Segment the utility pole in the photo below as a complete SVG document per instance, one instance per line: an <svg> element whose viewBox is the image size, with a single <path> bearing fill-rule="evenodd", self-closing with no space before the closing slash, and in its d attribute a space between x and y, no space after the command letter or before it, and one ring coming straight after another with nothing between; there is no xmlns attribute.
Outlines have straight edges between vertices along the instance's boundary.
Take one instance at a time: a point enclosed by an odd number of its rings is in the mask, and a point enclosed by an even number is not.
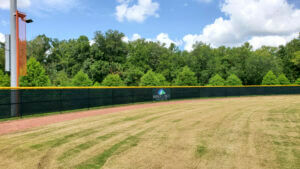
<svg viewBox="0 0 300 169"><path fill-rule="evenodd" d="M19 87L18 84L18 80L19 80L17 76L17 54L16 35L16 22L17 4L17 0L10 0L10 24L11 42L10 46L11 52L11 87Z"/></svg>
<svg viewBox="0 0 300 169"><path fill-rule="evenodd" d="M10 73L11 79L11 87L19 87L18 85L17 68L17 54L16 29L16 22L17 4L17 0L10 0L10 34L11 32L10 45L10 55L10 62L10 69L11 75ZM11 92L11 116L16 116L20 113L18 111L19 109L19 104L18 106L19 97L18 90L14 89L12 89Z"/></svg>

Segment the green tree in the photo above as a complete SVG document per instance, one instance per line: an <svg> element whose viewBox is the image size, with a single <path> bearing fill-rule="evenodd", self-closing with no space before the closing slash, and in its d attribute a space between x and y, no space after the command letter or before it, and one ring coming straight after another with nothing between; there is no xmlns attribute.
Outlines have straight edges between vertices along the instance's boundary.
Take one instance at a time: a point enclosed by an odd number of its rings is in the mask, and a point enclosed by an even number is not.
<svg viewBox="0 0 300 169"><path fill-rule="evenodd" d="M300 78L299 78L294 82L298 85L300 85Z"/></svg>
<svg viewBox="0 0 300 169"><path fill-rule="evenodd" d="M4 70L5 64L5 45L4 44L0 42L0 70Z"/></svg>
<svg viewBox="0 0 300 169"><path fill-rule="evenodd" d="M30 57L35 57L37 61L43 64L46 63L49 58L47 58L49 50L50 50L51 46L51 39L44 35L39 35L32 40L27 43L27 55Z"/></svg>
<svg viewBox="0 0 300 169"><path fill-rule="evenodd" d="M197 76L197 81L199 81L201 85L207 84L208 80L209 82L209 77L213 75L214 74L214 70L216 66L215 67L214 62L215 56L213 50L209 45L202 43L198 43L194 45L194 49L186 59L187 66L189 66L193 72L195 72L196 78Z"/></svg>
<svg viewBox="0 0 300 169"><path fill-rule="evenodd" d="M93 86L96 87L98 87L102 85L98 82L95 82Z"/></svg>
<svg viewBox="0 0 300 169"><path fill-rule="evenodd" d="M121 74L123 71L123 65L119 63L115 62L102 61L102 60L95 61L91 59L92 60L86 60L83 66L83 70L90 76L93 81L97 81L99 82L103 81L106 76L110 74Z"/></svg>
<svg viewBox="0 0 300 169"><path fill-rule="evenodd" d="M283 68L283 72L287 77L287 78L293 81L298 77L300 76L300 68L298 63L299 59L299 52L297 51L300 51L300 34L299 37L294 39L288 43L284 46L280 46L278 52L276 53L279 58L281 59L281 63L284 69Z"/></svg>
<svg viewBox="0 0 300 169"><path fill-rule="evenodd" d="M278 81L280 85L287 85L291 84L289 80L284 74L280 74L278 77Z"/></svg>
<svg viewBox="0 0 300 169"><path fill-rule="evenodd" d="M125 84L118 74L110 74L103 80L102 85L103 86L125 86Z"/></svg>
<svg viewBox="0 0 300 169"><path fill-rule="evenodd" d="M162 86L166 84L165 78L161 75L157 75L156 73L151 70L149 70L141 79L140 86Z"/></svg>
<svg viewBox="0 0 300 169"><path fill-rule="evenodd" d="M242 86L243 85L241 80L234 74L233 74L229 76L226 81L226 85L229 86Z"/></svg>
<svg viewBox="0 0 300 169"><path fill-rule="evenodd" d="M265 74L267 74L270 70L276 74L280 74L282 71L282 67L280 63L280 59L274 54L274 48L264 47L261 48L255 51L246 59L245 74L244 81L246 85L257 85L261 84L262 81Z"/></svg>
<svg viewBox="0 0 300 169"><path fill-rule="evenodd" d="M72 86L72 84L71 80L68 76L66 72L62 71L61 71L57 73L55 77L55 79L54 79L52 84L56 86Z"/></svg>
<svg viewBox="0 0 300 169"><path fill-rule="evenodd" d="M128 86L138 86L140 82L141 78L144 74L142 71L137 68L133 66L132 66L124 72L125 82Z"/></svg>
<svg viewBox="0 0 300 169"><path fill-rule="evenodd" d="M209 86L224 86L226 82L225 81L219 74L216 74L216 75L212 77L209 81Z"/></svg>
<svg viewBox="0 0 300 169"><path fill-rule="evenodd" d="M189 67L185 66L182 71L178 74L176 79L175 81L175 85L180 86L196 86L197 84L197 77L196 77L194 72L191 71Z"/></svg>
<svg viewBox="0 0 300 169"><path fill-rule="evenodd" d="M300 48L299 51L295 52L294 54L295 58L293 59L292 60L292 61L296 67L297 66L300 70Z"/></svg>
<svg viewBox="0 0 300 169"><path fill-rule="evenodd" d="M93 84L92 80L90 80L89 76L86 74L81 70L73 77L72 81L72 85L75 86L80 86L84 87L93 86Z"/></svg>
<svg viewBox="0 0 300 169"><path fill-rule="evenodd" d="M0 87L9 87L10 85L10 76L9 78L8 74L4 74L2 70L0 70Z"/></svg>
<svg viewBox="0 0 300 169"><path fill-rule="evenodd" d="M269 71L264 77L262 83L262 85L279 85L278 79L277 78L275 74L271 71Z"/></svg>
<svg viewBox="0 0 300 169"><path fill-rule="evenodd" d="M27 63L27 75L20 78L20 86L25 87L38 87L49 86L51 85L50 80L48 76L45 71L45 70L35 58L30 58L28 62Z"/></svg>
<svg viewBox="0 0 300 169"><path fill-rule="evenodd" d="M166 80L166 79L162 74L158 73L156 73L156 77L157 77L159 83L158 86L169 86L169 84Z"/></svg>
<svg viewBox="0 0 300 169"><path fill-rule="evenodd" d="M127 48L127 44L122 40L125 36L124 34L118 31L114 30L109 30L104 34L98 30L95 34L94 40L95 42L93 45L92 54L95 58L112 63L112 62L123 63L126 61L127 53L128 53Z"/></svg>

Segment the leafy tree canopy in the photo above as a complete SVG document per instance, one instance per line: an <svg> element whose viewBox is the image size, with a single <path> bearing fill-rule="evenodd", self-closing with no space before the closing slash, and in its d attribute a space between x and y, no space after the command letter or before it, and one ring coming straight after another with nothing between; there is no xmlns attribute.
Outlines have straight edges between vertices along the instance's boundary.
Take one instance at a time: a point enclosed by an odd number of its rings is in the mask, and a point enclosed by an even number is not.
<svg viewBox="0 0 300 169"><path fill-rule="evenodd" d="M118 74L110 74L103 80L102 85L103 86L125 86L125 84Z"/></svg>
<svg viewBox="0 0 300 169"><path fill-rule="evenodd" d="M132 66L124 72L125 82L128 86L139 86L140 81L141 77L145 74L142 71L137 68L133 66Z"/></svg>
<svg viewBox="0 0 300 169"><path fill-rule="evenodd" d="M279 85L279 82L275 74L271 71L269 71L264 77L262 83L262 85Z"/></svg>
<svg viewBox="0 0 300 169"><path fill-rule="evenodd" d="M177 80L176 78L175 84L178 86L196 86L198 84L197 81L197 77L196 77L194 72L191 71L189 67L185 66L181 72L177 75Z"/></svg>
<svg viewBox="0 0 300 169"><path fill-rule="evenodd" d="M53 85L58 86L64 86L64 87L68 86L72 86L72 82L70 78L69 80L67 73L63 71L61 71L57 73L54 80L53 81Z"/></svg>
<svg viewBox="0 0 300 169"><path fill-rule="evenodd" d="M280 74L278 77L278 80L279 84L283 85L287 85L291 84L289 80L284 74Z"/></svg>
<svg viewBox="0 0 300 169"><path fill-rule="evenodd" d="M96 32L92 41L85 36L81 36L76 39L63 40L53 39L44 35L40 35L28 42L28 58L34 57L46 71L45 74L48 75L53 85L60 86L67 80L66 76L71 79L81 70L87 74L93 84L102 82L109 74L118 74L124 81L126 85L131 86L141 85L141 80L145 73L152 69L155 74L156 80L148 83L164 85L175 84L187 80L192 80L188 78L183 79L182 72L184 67L188 67L194 74L196 78L196 82L202 85L208 85L211 77L218 74L222 77L228 77L233 74L237 76L241 80L243 85L257 85L262 84L263 78L270 70L277 75L284 73L290 81L295 82L300 75L299 57L300 45L300 37L294 39L285 45L278 47L270 47L264 46L254 51L249 42L237 47L227 47L223 46L216 48L201 42L195 44L192 51L182 51L172 43L169 48L164 44L143 39L126 42L124 40L125 35L117 30L109 30L105 32ZM0 42L0 70L4 70L4 45ZM194 83L185 83L194 86Z"/></svg>
<svg viewBox="0 0 300 169"><path fill-rule="evenodd" d="M27 63L27 75L20 78L20 86L25 87L38 87L49 86L51 85L49 77L46 74L46 72L42 65L34 58L32 56Z"/></svg>
<svg viewBox="0 0 300 169"><path fill-rule="evenodd" d="M209 86L225 86L225 80L218 74L216 74L216 75L212 77L209 81Z"/></svg>
<svg viewBox="0 0 300 169"><path fill-rule="evenodd" d="M10 85L10 76L9 78L8 74L4 74L2 70L0 70L0 87L9 87Z"/></svg>
<svg viewBox="0 0 300 169"><path fill-rule="evenodd" d="M91 79L90 81L90 79L87 74L86 74L81 70L73 77L72 81L72 85L75 86L79 86L84 87L93 86L93 83Z"/></svg>
<svg viewBox="0 0 300 169"><path fill-rule="evenodd" d="M226 85L229 86L242 86L243 85L241 80L234 74L233 74L229 76L226 81Z"/></svg>
<svg viewBox="0 0 300 169"><path fill-rule="evenodd" d="M0 70L4 70L5 64L5 53L4 44L0 42Z"/></svg>
<svg viewBox="0 0 300 169"><path fill-rule="evenodd" d="M166 85L166 83L165 79L162 74L157 74L151 70L149 70L141 79L140 86L162 86Z"/></svg>
<svg viewBox="0 0 300 169"><path fill-rule="evenodd" d="M299 78L294 82L298 85L300 85L300 78Z"/></svg>

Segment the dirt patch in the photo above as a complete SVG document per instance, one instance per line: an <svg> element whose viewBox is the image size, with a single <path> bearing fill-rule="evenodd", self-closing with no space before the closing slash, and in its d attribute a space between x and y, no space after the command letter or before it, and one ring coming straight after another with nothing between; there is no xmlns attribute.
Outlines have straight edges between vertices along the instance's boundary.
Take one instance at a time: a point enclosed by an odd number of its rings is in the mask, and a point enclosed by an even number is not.
<svg viewBox="0 0 300 169"><path fill-rule="evenodd" d="M198 101L202 101L209 100L207 99L199 99L197 100L191 100L175 101L165 102L151 103L136 105L132 105L119 107L107 108L96 110L85 111L73 113L63 114L53 115L41 117L24 119L12 121L2 122L0 124L0 135L12 133L20 131L23 131L27 129L44 126L55 123L79 119L87 117L100 115L119 112L136 109L153 107L154 106L159 106L176 104L181 103L186 103ZM210 100L215 100L217 99L208 99ZM235 98L230 98L233 99Z"/></svg>

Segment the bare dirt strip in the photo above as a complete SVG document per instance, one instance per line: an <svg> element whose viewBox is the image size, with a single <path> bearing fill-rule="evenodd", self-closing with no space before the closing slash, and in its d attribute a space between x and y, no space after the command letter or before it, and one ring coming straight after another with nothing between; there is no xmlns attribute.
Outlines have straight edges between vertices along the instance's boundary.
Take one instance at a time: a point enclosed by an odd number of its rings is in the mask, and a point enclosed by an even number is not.
<svg viewBox="0 0 300 169"><path fill-rule="evenodd" d="M63 114L53 115L40 117L23 119L10 121L2 122L0 122L0 135L17 132L32 128L39 127L51 124L56 123L73 120L87 117L100 115L105 114L120 112L130 110L142 108L149 108L155 106L171 105L174 104L192 102L198 100L183 100L179 101L159 102L155 103L137 104L133 105L117 107L107 108L96 110L83 111L79 112ZM209 100L207 99L200 99L203 100ZM211 100L215 100L213 99L208 99ZM230 98L233 99L235 98Z"/></svg>

